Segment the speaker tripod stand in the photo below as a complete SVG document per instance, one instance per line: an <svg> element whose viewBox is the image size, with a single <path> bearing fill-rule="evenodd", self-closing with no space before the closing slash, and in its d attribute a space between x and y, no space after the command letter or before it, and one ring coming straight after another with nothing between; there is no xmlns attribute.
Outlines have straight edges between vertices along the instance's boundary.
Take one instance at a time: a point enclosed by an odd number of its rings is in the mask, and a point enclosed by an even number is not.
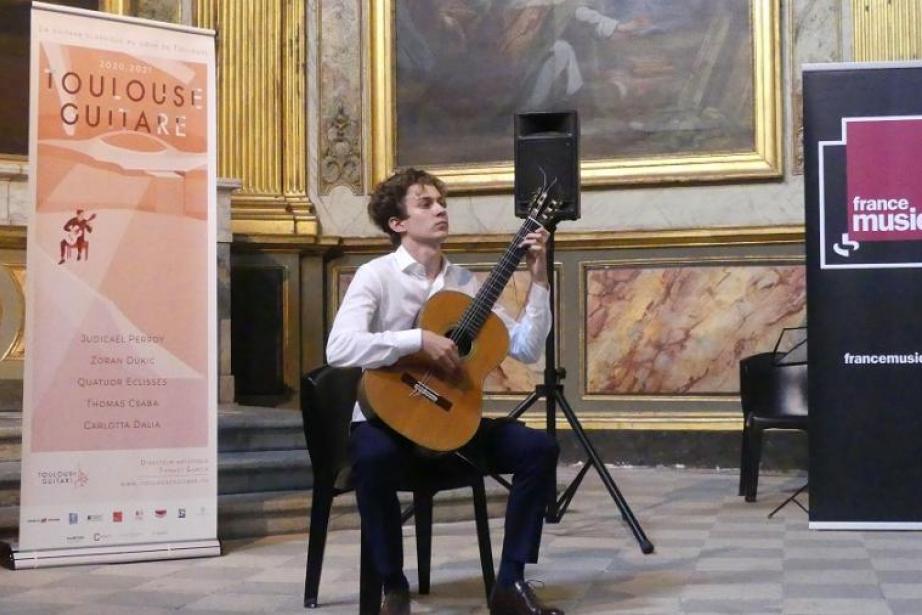
<svg viewBox="0 0 922 615"><path fill-rule="evenodd" d="M620 511L622 518L629 526L643 553L653 553L654 545L647 537L586 433L574 411L565 397L562 381L565 376L565 370L557 366L554 314L555 310L555 293L553 281L554 247L554 232L550 228L551 232L546 245L547 269L550 281L551 330L546 341L544 383L536 386L534 391L513 409L508 417L518 418L540 399L544 398L546 402L547 431L556 441L556 410L559 406L587 456L587 460L567 488L558 497L555 492L549 500L546 517L549 523L557 523L563 518L579 486L590 468L595 468L607 490Z"/></svg>

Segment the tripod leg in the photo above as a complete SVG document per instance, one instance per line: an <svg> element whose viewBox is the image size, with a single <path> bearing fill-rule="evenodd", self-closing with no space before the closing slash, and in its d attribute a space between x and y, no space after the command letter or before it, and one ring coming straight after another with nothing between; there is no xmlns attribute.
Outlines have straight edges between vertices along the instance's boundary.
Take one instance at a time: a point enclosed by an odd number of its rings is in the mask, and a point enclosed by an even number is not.
<svg viewBox="0 0 922 615"><path fill-rule="evenodd" d="M610 495L618 507L639 544L642 552L646 554L653 552L654 546L644 533L623 496L615 483L597 452L585 433L574 412L567 401L559 390L554 390L554 395L578 439L591 460Z"/></svg>
<svg viewBox="0 0 922 615"><path fill-rule="evenodd" d="M809 483L805 483L786 499L768 514L768 518L771 518L788 504L792 501L806 513L809 514L809 510L795 498L807 489Z"/></svg>
<svg viewBox="0 0 922 615"><path fill-rule="evenodd" d="M556 504L556 518L551 522L559 522L562 518L570 504L578 488L589 469L593 465L587 460L574 479L557 501Z"/></svg>
<svg viewBox="0 0 922 615"><path fill-rule="evenodd" d="M508 418L517 419L526 411L538 400L540 396L537 390L531 393L526 399L521 402L509 413Z"/></svg>
<svg viewBox="0 0 922 615"><path fill-rule="evenodd" d="M555 486L553 490L549 490L548 497L545 509L545 520L549 523L557 523L561 520L563 513L556 495L557 475L557 467L555 464L551 471L553 477L550 477L551 483ZM553 388L545 386L546 396L546 432L555 442L559 442L556 432L556 396L553 392L557 391L559 385L555 385ZM545 381L550 381L552 375L548 366L546 366ZM551 352L550 341L546 347L546 352ZM567 498L566 505L568 505L572 494ZM553 379L556 381L556 374Z"/></svg>

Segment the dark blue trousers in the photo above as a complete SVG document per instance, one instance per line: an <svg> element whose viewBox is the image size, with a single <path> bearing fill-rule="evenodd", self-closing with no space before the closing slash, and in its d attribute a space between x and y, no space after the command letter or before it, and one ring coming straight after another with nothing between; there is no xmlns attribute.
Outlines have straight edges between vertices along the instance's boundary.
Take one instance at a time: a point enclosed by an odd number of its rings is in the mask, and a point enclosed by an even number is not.
<svg viewBox="0 0 922 615"><path fill-rule="evenodd" d="M544 510L550 494L555 489L553 472L559 453L558 444L545 432L529 428L517 421L483 419L479 430L462 452L496 474L513 474L512 486L507 505L502 558L525 564L537 561L543 523ZM402 474L412 464L439 463L438 459L422 457L412 443L384 427L371 423L354 423L350 441L350 451L356 483L356 493L363 531L369 543L376 572L383 578L392 578L403 571L403 551L400 508L396 493Z"/></svg>

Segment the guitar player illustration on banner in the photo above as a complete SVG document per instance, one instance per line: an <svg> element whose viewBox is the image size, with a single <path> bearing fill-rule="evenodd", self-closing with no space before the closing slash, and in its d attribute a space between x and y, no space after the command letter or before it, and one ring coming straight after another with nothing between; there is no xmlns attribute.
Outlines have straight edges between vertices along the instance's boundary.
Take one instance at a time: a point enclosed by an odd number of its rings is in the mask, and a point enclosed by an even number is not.
<svg viewBox="0 0 922 615"><path fill-rule="evenodd" d="M66 260L70 260L73 256L74 251L76 251L76 261L88 260L88 254L89 242L85 235L92 232L92 228L89 223L96 218L96 213L86 217L84 209L78 209L75 216L69 219L63 227L65 234L60 243L60 259L58 264L63 264Z"/></svg>

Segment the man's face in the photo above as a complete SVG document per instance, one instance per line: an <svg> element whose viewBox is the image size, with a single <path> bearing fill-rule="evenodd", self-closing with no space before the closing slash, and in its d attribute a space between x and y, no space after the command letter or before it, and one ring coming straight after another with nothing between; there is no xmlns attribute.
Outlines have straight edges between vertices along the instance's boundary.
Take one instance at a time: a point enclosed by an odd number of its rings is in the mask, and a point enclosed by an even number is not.
<svg viewBox="0 0 922 615"><path fill-rule="evenodd" d="M440 243L447 238L449 230L447 208L445 199L433 185L414 184L408 190L404 200L404 206L406 213L406 218L402 220L391 218L390 223L391 228L397 232L402 233L404 239L410 239L419 243Z"/></svg>

